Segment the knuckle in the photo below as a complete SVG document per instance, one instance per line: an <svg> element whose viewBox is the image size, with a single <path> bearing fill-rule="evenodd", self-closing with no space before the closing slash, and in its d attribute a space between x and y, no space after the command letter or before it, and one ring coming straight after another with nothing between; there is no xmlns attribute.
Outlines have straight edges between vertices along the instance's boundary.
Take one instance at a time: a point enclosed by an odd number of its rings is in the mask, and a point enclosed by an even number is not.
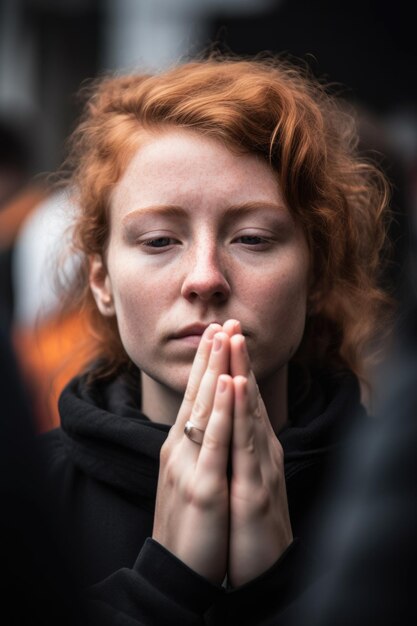
<svg viewBox="0 0 417 626"><path fill-rule="evenodd" d="M274 465L280 474L283 470L284 466L284 454L283 449L281 445L277 439L276 442L272 449L272 461Z"/></svg>
<svg viewBox="0 0 417 626"><path fill-rule="evenodd" d="M262 419L262 414L261 409L259 403L257 403L253 408L251 412L253 417L256 421L261 421Z"/></svg>
<svg viewBox="0 0 417 626"><path fill-rule="evenodd" d="M183 497L186 504L195 508L200 509L205 509L209 507L210 501L210 496L207 491L201 488L201 485L198 489L195 484L189 482L183 486Z"/></svg>
<svg viewBox="0 0 417 626"><path fill-rule="evenodd" d="M264 486L260 486L256 491L254 499L255 508L258 514L265 515L268 513L271 507L271 498L270 493Z"/></svg>
<svg viewBox="0 0 417 626"><path fill-rule="evenodd" d="M187 504L200 511L206 511L212 509L215 505L216 498L218 491L218 485L212 481L205 481L197 486L188 484L185 488L184 495Z"/></svg>
<svg viewBox="0 0 417 626"><path fill-rule="evenodd" d="M224 449L225 445L216 437L211 434L211 433L206 431L204 437L202 444L203 447L211 451L218 451L222 449Z"/></svg>
<svg viewBox="0 0 417 626"><path fill-rule="evenodd" d="M256 451L256 447L254 435L252 434L245 443L243 447L243 452L250 455L255 455Z"/></svg>
<svg viewBox="0 0 417 626"><path fill-rule="evenodd" d="M212 503L213 497L212 493L209 493L208 490L200 489L198 492L194 493L193 501L192 503L195 508L205 511L212 508Z"/></svg>
<svg viewBox="0 0 417 626"><path fill-rule="evenodd" d="M272 502L272 497L270 493L264 485L257 485L255 489L253 486L246 485L240 487L238 494L238 498L246 503L246 512L249 520L255 520L268 517L271 510Z"/></svg>
<svg viewBox="0 0 417 626"><path fill-rule="evenodd" d="M173 487L177 482L177 476L178 472L177 469L177 465L173 460L171 457L170 459L165 466L164 471L165 482L171 487Z"/></svg>
<svg viewBox="0 0 417 626"><path fill-rule="evenodd" d="M185 505L192 505L192 504L194 500L194 485L189 482L188 482L182 485L182 491L181 495L183 500L185 503Z"/></svg>
<svg viewBox="0 0 417 626"><path fill-rule="evenodd" d="M171 448L169 440L167 439L162 446L160 452L160 464L162 465L166 465L171 455Z"/></svg>
<svg viewBox="0 0 417 626"><path fill-rule="evenodd" d="M202 400L197 398L197 399L194 404L192 410L192 417L198 420L203 418L206 417L208 411L208 407L206 405Z"/></svg>
<svg viewBox="0 0 417 626"><path fill-rule="evenodd" d="M207 347L207 343L203 340L199 345L194 360L194 362L200 366L205 364L207 356L206 357Z"/></svg>
<svg viewBox="0 0 417 626"><path fill-rule="evenodd" d="M212 382L214 377L215 378L218 374L219 370L219 366L218 365L214 360L210 360L207 367L206 375L206 379Z"/></svg>
<svg viewBox="0 0 417 626"><path fill-rule="evenodd" d="M214 354L209 360L208 362L205 377L210 376L214 374L217 370L217 364L215 360L215 358L213 358Z"/></svg>
<svg viewBox="0 0 417 626"><path fill-rule="evenodd" d="M189 380L184 396L184 400L187 402L193 402L196 396L198 390L198 386L193 382Z"/></svg>

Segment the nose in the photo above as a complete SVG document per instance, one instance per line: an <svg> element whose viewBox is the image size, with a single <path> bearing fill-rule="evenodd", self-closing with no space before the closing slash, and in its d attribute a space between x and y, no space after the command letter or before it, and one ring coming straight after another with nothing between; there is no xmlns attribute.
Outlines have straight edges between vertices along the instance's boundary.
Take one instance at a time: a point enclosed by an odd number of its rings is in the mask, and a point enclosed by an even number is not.
<svg viewBox="0 0 417 626"><path fill-rule="evenodd" d="M182 284L181 295L189 301L192 302L199 300L206 302L212 301L217 304L224 303L228 298L231 292L231 288L223 269L220 264L216 247L205 242L197 247L190 256L190 258L187 262L187 270Z"/></svg>

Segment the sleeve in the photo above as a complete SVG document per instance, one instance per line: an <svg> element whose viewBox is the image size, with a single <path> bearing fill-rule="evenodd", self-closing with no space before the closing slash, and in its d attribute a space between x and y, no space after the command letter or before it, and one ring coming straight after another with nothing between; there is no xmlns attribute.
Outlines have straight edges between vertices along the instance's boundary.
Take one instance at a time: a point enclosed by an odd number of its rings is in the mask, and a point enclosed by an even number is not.
<svg viewBox="0 0 417 626"><path fill-rule="evenodd" d="M292 618L293 612L298 603L303 597L312 580L310 573L315 571L316 561L298 538L292 543L273 566L255 579L236 589L229 589L219 601L211 615L214 625L221 626L236 624L240 626L286 626L293 623Z"/></svg>
<svg viewBox="0 0 417 626"><path fill-rule="evenodd" d="M147 538L132 569L125 568L117 571L106 579L90 588L87 599L89 618L89 623L105 626L195 626L205 624L204 616L213 605L217 604L225 592L222 587L214 585L197 574L155 540Z"/></svg>

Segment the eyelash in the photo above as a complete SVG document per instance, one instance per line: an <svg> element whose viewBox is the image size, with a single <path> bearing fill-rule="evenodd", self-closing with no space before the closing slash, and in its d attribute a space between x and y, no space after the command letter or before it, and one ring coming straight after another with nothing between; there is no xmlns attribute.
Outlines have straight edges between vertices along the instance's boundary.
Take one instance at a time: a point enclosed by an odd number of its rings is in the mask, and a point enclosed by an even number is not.
<svg viewBox="0 0 417 626"><path fill-rule="evenodd" d="M250 246L268 243L268 240L260 236L256 235L244 235L239 237L238 236L237 240L245 240L243 239L258 240L254 243L244 242L241 243L245 243L247 245L252 245Z"/></svg>
<svg viewBox="0 0 417 626"><path fill-rule="evenodd" d="M147 247L154 248L162 248L172 244L172 242L177 241L170 237L156 237L158 238L151 239L147 241L145 241L143 245ZM166 241L170 242L162 246L158 245L152 245L157 242L161 242L162 241Z"/></svg>
<svg viewBox="0 0 417 626"><path fill-rule="evenodd" d="M264 245L270 243L268 239L257 235L243 235L236 238L232 243L242 243L247 246L252 247ZM143 246L153 249L162 249L174 244L178 241L173 238L166 236L164 237L157 237L143 242ZM162 246L157 244L163 242ZM242 240L252 240L251 242Z"/></svg>

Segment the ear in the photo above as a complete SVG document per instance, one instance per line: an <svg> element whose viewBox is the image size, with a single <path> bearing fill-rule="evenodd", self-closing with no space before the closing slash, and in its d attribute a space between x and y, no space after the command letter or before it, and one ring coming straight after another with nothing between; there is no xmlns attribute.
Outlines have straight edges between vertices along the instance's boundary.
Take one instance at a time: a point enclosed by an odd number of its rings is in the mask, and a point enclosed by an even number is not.
<svg viewBox="0 0 417 626"><path fill-rule="evenodd" d="M103 262L101 255L95 254L90 257L90 264L89 281L90 287L98 308L102 315L109 317L114 316L115 312L111 282L106 268Z"/></svg>

